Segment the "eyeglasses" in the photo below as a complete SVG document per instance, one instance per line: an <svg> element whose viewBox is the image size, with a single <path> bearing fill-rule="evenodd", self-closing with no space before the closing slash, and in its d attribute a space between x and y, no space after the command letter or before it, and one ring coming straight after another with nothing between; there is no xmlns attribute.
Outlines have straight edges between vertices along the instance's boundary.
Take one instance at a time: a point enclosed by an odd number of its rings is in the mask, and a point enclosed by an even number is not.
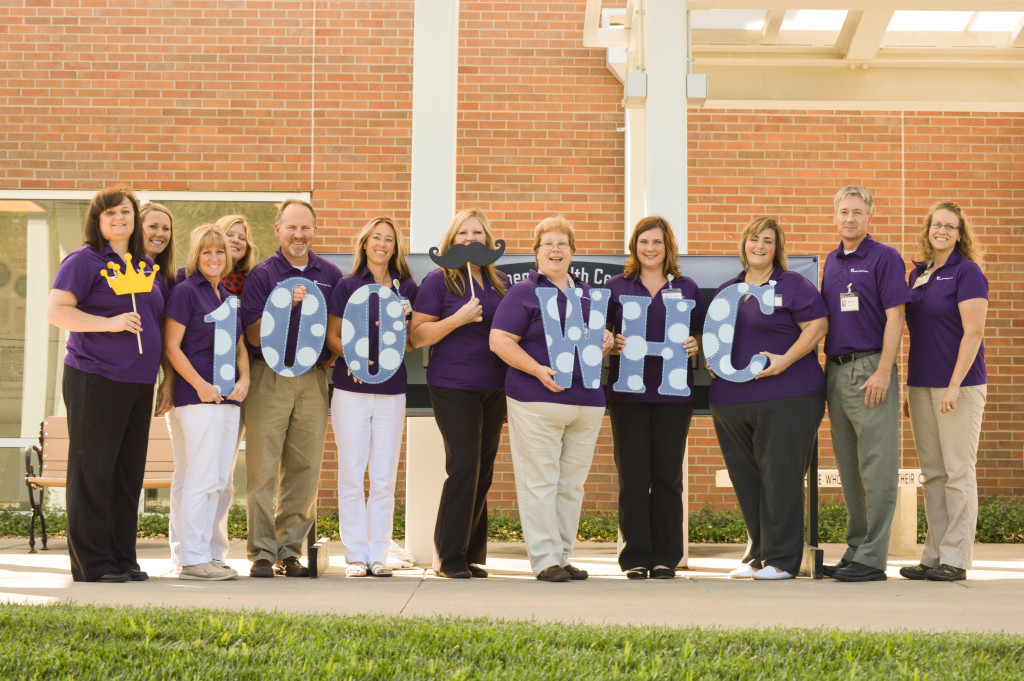
<svg viewBox="0 0 1024 681"><path fill-rule="evenodd" d="M959 231L959 225L948 224L944 224L939 222L932 222L930 226L931 228L936 230L940 229L944 230L948 232L954 232Z"/></svg>
<svg viewBox="0 0 1024 681"><path fill-rule="evenodd" d="M570 246L568 242L559 242L557 243L542 243L538 245L538 250L548 251L556 249L560 251L565 251L569 250Z"/></svg>

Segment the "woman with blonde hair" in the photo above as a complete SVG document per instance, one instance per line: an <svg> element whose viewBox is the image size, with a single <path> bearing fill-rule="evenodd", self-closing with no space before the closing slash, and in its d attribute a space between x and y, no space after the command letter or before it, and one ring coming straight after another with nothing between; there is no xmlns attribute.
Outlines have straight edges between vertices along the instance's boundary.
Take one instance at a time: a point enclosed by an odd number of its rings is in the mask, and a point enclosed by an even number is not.
<svg viewBox="0 0 1024 681"><path fill-rule="evenodd" d="M977 452L987 395L987 373L983 340L988 306L988 281L981 268L981 254L976 246L970 222L957 202L946 200L934 205L925 219L919 236L924 261L916 263L909 276L912 301L907 306L906 322L911 336L908 357L908 395L905 410L909 414L921 465L928 531L920 564L899 570L902 577L915 580L957 581L966 579L966 571L971 568L978 509L976 469Z"/></svg>
<svg viewBox="0 0 1024 681"><path fill-rule="evenodd" d="M802 563L804 519L804 483L825 406L825 378L816 349L829 328L826 305L816 287L800 274L788 270L785 235L777 220L764 216L751 221L741 233L739 253L743 271L720 286L719 292L733 284L774 287L774 310L763 315L757 294L742 296L735 314L735 330L728 328L732 343L731 367L746 367L757 354L768 359L753 381L731 382L715 374L715 368L709 367L712 378L709 399L713 423L748 533L748 545L739 567L730 572L730 577L766 580L795 578ZM710 304L708 318L722 311L718 300ZM726 343L725 331L712 342ZM705 333L705 352L711 340Z"/></svg>
<svg viewBox="0 0 1024 681"><path fill-rule="evenodd" d="M506 410L504 383L506 364L491 351L488 338L495 312L509 286L508 278L491 263L482 267L467 261L464 267L434 270L425 277L419 289L410 326L410 343L413 347L432 346L426 375L434 416L445 444L447 477L442 490L435 528L435 574L451 578L487 577L487 572L480 565L487 561L487 500ZM453 248L481 244L493 250L495 242L486 216L480 209L466 209L455 215L441 242L440 255L449 254Z"/></svg>
<svg viewBox="0 0 1024 681"><path fill-rule="evenodd" d="M231 268L227 240L215 225L206 224L195 228L191 234L185 279L175 286L168 302L164 324L164 351L175 370L174 407L167 416L175 462L171 488L171 508L169 530L172 558L181 579L217 581L236 577L237 573L224 562L228 549L226 525L231 498L231 480L240 424L240 404L247 394L249 385L249 363L240 319L236 311L234 328L226 330L234 351L234 367L226 366L232 378L230 391L216 386L224 370L216 367L220 334L226 329L207 320L211 317L229 319L232 305L237 312L237 301L229 301L231 295L219 282Z"/></svg>
<svg viewBox="0 0 1024 681"><path fill-rule="evenodd" d="M573 356L561 370L572 375L569 387L564 389L553 378L560 372L551 366L544 324L544 315L552 316L552 305L540 306L538 289L554 289L559 322L565 319L568 289L581 288L580 303L585 321L589 319L591 288L573 277L569 269L575 249L575 230L562 215L543 219L535 229L533 249L537 266L526 279L512 286L496 311L490 334L490 348L509 365L505 381L511 451L524 538L532 568L538 580L553 582L587 579L589 573L570 564L569 558L577 533L585 483L607 402L599 380L584 385L580 358ZM605 355L612 347L612 335L602 327L589 332L603 334L602 350ZM589 368L599 368L602 353L584 353Z"/></svg>
<svg viewBox="0 0 1024 681"><path fill-rule="evenodd" d="M175 256L173 225L174 217L168 208L162 204L154 202L147 202L140 208L140 217L142 221L143 241L146 254L160 267L160 279L166 287L165 296L176 282Z"/></svg>
<svg viewBox="0 0 1024 681"><path fill-rule="evenodd" d="M245 217L239 214L235 214L222 217L216 221L216 225L226 237L229 246L232 263L232 268L221 282L230 293L240 296L244 285L246 277L255 265L258 257L258 251L252 238L252 231Z"/></svg>
<svg viewBox="0 0 1024 681"><path fill-rule="evenodd" d="M390 577L392 573L386 564L393 526L394 495L405 413L407 376L404 364L399 365L392 376L380 383L360 382L348 365L356 359L345 356L342 332L345 309L354 294L366 285L377 284L396 293L408 318L418 290L404 255L403 236L395 220L389 217L376 217L367 222L357 237L353 270L335 286L328 301L327 345L338 357L333 374L334 392L331 404L331 419L338 448L339 518L349 576ZM380 328L379 305L369 304L368 364L379 369L378 338L394 330ZM369 498L364 495L364 479L368 469L370 482Z"/></svg>

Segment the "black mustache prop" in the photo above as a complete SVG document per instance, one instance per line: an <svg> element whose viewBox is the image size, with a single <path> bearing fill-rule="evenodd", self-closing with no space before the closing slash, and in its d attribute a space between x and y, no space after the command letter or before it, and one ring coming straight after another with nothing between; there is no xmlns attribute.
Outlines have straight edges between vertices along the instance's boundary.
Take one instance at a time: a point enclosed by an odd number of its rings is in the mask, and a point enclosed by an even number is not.
<svg viewBox="0 0 1024 681"><path fill-rule="evenodd" d="M495 262L504 254L506 243L500 239L495 242L497 247L493 250L487 247L484 243L476 242L471 242L467 244L452 244L444 254L439 254L439 247L431 247L428 253L431 260L437 265L446 269L459 269L470 263L481 267L485 267Z"/></svg>

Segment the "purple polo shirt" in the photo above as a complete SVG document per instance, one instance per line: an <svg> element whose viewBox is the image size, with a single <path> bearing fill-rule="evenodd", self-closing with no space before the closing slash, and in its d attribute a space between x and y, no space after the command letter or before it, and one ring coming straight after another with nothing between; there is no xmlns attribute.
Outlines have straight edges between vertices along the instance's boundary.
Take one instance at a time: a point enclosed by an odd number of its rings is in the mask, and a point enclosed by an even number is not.
<svg viewBox="0 0 1024 681"><path fill-rule="evenodd" d="M732 356L733 367L745 367L753 355L763 351L781 355L788 351L801 334L800 323L813 321L828 316L826 305L816 288L803 275L777 267L770 278L775 281L776 308L771 315L762 314L757 299L749 296L740 304L735 328ZM709 404L722 405L769 401L783 398L825 394L825 378L816 349L797 360L780 374L742 383L734 383L718 378L712 380L709 396ZM716 293L731 285L745 280L742 271L737 277L722 284Z"/></svg>
<svg viewBox="0 0 1024 681"><path fill-rule="evenodd" d="M504 385L507 365L489 349L489 335L496 309L503 298L484 276L484 284L481 288L474 283L474 292L483 309L481 322L474 322L458 327L432 346L427 372L427 383L434 386L470 390L488 390L501 389ZM469 282L464 279L465 291L462 297L452 293L445 284L444 269L435 269L423 279L415 303L414 311L443 320L456 312L470 300ZM507 276L499 270L498 275L507 292L510 286Z"/></svg>
<svg viewBox="0 0 1024 681"><path fill-rule="evenodd" d="M337 266L309 251L309 260L307 266L301 270L291 265L282 254L280 248L275 253L252 269L248 277L240 303L240 316L244 328L261 319L266 302L270 294L278 283L290 277L303 277L316 284L325 299L329 300L333 289L342 276ZM293 366L301 311L301 305L294 305L291 312L285 358L285 366ZM249 346L250 357L255 360L263 361L261 348ZM330 359L331 353L325 344L316 363L321 364Z"/></svg>
<svg viewBox="0 0 1024 681"><path fill-rule="evenodd" d="M912 301L907 307L906 319L910 334L910 346L908 358L908 386L944 388L949 385L964 332L958 304L964 301L977 298L988 299L988 281L978 264L955 251L950 256L947 263L933 272L929 280L919 288L911 288ZM987 372L983 342L961 385L966 387L987 384ZM926 268L926 263L915 262L915 268L908 277L911 287Z"/></svg>
<svg viewBox="0 0 1024 681"><path fill-rule="evenodd" d="M528 277L511 287L496 311L492 323L492 327L521 337L520 346L534 359L544 366L550 365L539 301L536 295L536 288L541 287L557 288L548 278L532 269ZM572 405L605 407L605 392L600 388L584 388L578 353L574 360L572 386L561 392L551 392L535 377L513 367L508 368L505 381L506 396L521 402L546 402ZM587 284L573 280L574 285L583 289L582 305L584 320L589 317L590 303L589 298L590 288ZM559 290L557 301L560 316L564 321L566 306L566 295Z"/></svg>
<svg viewBox="0 0 1024 681"><path fill-rule="evenodd" d="M910 292L905 282L906 269L902 258L894 248L876 241L868 234L853 253L845 254L842 244L827 255L823 271L822 292L829 314L829 329L825 341L825 353L829 356L882 349L887 309L910 302ZM849 290L859 296L859 312L841 312L841 294Z"/></svg>
<svg viewBox="0 0 1024 681"><path fill-rule="evenodd" d="M219 308L231 294L223 286L218 284L219 298L210 284L200 272L195 272L189 277L178 282L172 290L166 309L165 316L174 320L186 327L179 347L193 367L206 382L213 383L213 367L215 324L203 320L205 316ZM179 407L203 403L194 387L179 374L175 377L174 392L174 406ZM242 333L241 316L236 316L236 329L233 340L235 346ZM222 404L241 404L233 400L224 400Z"/></svg>
<svg viewBox="0 0 1024 681"><path fill-rule="evenodd" d="M394 375L382 383L374 384L356 382L348 373L348 368L343 356L336 360L333 376L333 383L336 389L365 394L393 395L405 394L407 386L407 372L403 361ZM343 317L349 298L362 286L375 283L374 275L365 267L358 272L343 277L328 299L328 312L338 317ZM372 362L371 373L375 373L378 367L379 333L379 308L377 295L369 298L369 355ZM398 278L399 282L397 294L414 304L417 298L418 287L412 279L400 278L398 272L390 269L389 276L392 281Z"/></svg>
<svg viewBox="0 0 1024 681"><path fill-rule="evenodd" d="M148 384L155 383L162 352L161 318L165 303L163 287L154 284L150 293L135 294L136 309L141 318L142 332L140 336L127 332L69 332L65 364L84 372L98 374L113 381ZM70 292L77 300L77 308L89 314L105 317L113 317L133 310L132 295L116 295L105 278L100 275L101 269L111 273L106 264L111 261L123 272L125 264L122 258L106 242L99 253L85 244L67 256L58 269L53 288ZM152 275L153 261L143 255L146 265L143 274ZM143 353L139 353L137 338L141 338ZM133 260L133 266L137 267L137 261Z"/></svg>
<svg viewBox="0 0 1024 681"><path fill-rule="evenodd" d="M647 310L647 325L646 340L654 342L664 342L666 311L664 303L664 292L670 290L680 291L684 299L695 300L696 306L690 313L690 335L699 338L703 326L706 309L697 284L691 278L683 276L665 284L655 296L651 297L650 293L639 277L627 278L623 275L616 275L609 280L606 286L612 292L608 318L613 324L613 333L622 333L622 311L621 296L649 296L653 300ZM621 402L682 403L695 401L692 370L688 374L689 396L662 395L658 391L662 378L663 360L661 356L647 356L644 360L644 393L615 392L612 388L619 378L620 358L617 354L610 357L610 370L606 387L607 399Z"/></svg>

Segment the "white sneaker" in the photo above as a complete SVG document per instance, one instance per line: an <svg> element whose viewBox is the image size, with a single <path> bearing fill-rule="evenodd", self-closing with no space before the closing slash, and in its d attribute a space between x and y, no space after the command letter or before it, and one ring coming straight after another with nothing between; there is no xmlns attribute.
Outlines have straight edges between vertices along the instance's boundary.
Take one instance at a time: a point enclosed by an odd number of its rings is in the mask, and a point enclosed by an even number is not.
<svg viewBox="0 0 1024 681"><path fill-rule="evenodd" d="M754 580L771 580L790 579L794 576L787 572L779 570L773 566L767 566L751 575Z"/></svg>
<svg viewBox="0 0 1024 681"><path fill-rule="evenodd" d="M239 573L232 568L224 561L220 559L213 559L209 562L216 567L221 568L232 573L234 577Z"/></svg>
<svg viewBox="0 0 1024 681"><path fill-rule="evenodd" d="M752 578L757 571L749 564L741 564L740 566L729 573L729 577L735 579Z"/></svg>
<svg viewBox="0 0 1024 681"><path fill-rule="evenodd" d="M220 581L232 579L238 575L234 570L226 570L209 562L196 565L186 566L182 567L178 579L187 580L212 581Z"/></svg>

